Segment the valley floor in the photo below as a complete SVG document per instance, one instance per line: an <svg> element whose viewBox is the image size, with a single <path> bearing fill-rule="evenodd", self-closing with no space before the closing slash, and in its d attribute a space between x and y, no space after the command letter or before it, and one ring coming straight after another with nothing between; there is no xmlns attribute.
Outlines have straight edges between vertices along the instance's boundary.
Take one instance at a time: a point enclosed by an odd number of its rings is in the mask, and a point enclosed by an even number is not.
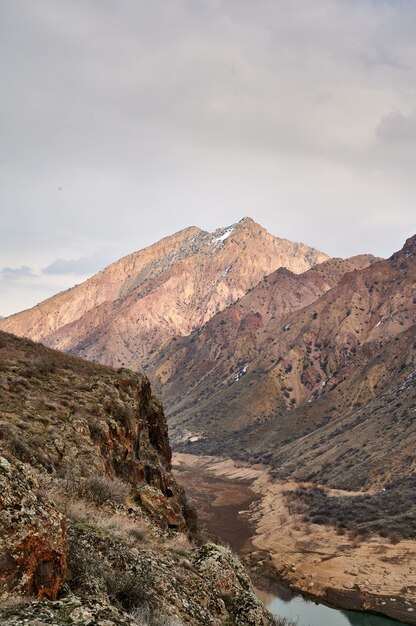
<svg viewBox="0 0 416 626"><path fill-rule="evenodd" d="M175 453L174 466L181 482L198 508L203 522L207 522L214 506L225 519L225 507L234 507L238 526L228 527L223 525L222 536L234 549L238 550L254 572L272 579L279 579L292 588L343 608L374 611L416 625L416 541L405 540L393 546L387 539L376 536L360 542L345 535L339 536L334 528L302 521L302 515L290 512L290 502L283 493L296 488L298 483L277 483L272 481L266 468L260 465L251 466L228 459ZM211 520L208 526L214 533L221 535ZM333 494L349 495L348 493L333 490ZM209 482L215 478L215 493ZM221 525L221 519L214 522Z"/></svg>

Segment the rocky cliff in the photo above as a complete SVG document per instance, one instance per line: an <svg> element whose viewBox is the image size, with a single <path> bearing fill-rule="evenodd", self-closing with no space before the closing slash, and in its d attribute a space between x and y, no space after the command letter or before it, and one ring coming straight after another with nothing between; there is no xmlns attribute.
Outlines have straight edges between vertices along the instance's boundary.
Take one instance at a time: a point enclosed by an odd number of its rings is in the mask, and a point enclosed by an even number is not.
<svg viewBox="0 0 416 626"><path fill-rule="evenodd" d="M209 233L194 227L186 229L147 248L123 258L84 283L49 299L35 307L1 321L1 329L92 360L118 367L123 365L145 372L149 355L158 351L165 342L173 337L186 335L199 328L214 315L242 296L266 275L280 267L299 273L328 258L325 254L307 246L275 237L249 218L245 218L235 225Z"/></svg>
<svg viewBox="0 0 416 626"><path fill-rule="evenodd" d="M195 514L170 471L171 456L166 422L161 405L152 395L148 379L125 369L116 371L71 357L0 332L0 619L2 624L46 623L51 624L222 624L272 624L271 618L254 596L248 577L240 564L225 548L194 541L197 531Z"/></svg>

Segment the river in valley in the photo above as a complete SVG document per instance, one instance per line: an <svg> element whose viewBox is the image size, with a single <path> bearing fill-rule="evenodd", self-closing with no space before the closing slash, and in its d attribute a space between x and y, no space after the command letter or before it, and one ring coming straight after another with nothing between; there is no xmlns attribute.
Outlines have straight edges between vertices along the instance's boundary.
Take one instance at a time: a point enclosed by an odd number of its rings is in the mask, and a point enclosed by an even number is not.
<svg viewBox="0 0 416 626"><path fill-rule="evenodd" d="M403 626L403 623L380 616L356 611L348 611L327 606L321 603L316 603L301 596L293 594L291 591L276 585L272 591L256 590L259 597L272 614L281 617L291 618L298 626Z"/></svg>
<svg viewBox="0 0 416 626"><path fill-rule="evenodd" d="M209 533L227 544L242 557L246 556L252 548L250 539L255 531L248 516L243 514L258 497L250 487L251 480L232 480L226 477L213 475L198 467L186 468L182 465L176 468L177 480L185 487L189 500L197 508L199 519ZM363 612L338 609L314 601L295 593L278 583L256 574L254 582L259 597L272 614L291 619L299 626L403 626L402 622Z"/></svg>

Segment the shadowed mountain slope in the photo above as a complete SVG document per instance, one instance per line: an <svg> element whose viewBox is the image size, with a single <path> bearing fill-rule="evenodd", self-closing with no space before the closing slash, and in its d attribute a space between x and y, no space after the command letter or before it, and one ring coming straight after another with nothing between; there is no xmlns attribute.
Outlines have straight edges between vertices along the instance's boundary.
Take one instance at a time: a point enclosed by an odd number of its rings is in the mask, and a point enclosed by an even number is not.
<svg viewBox="0 0 416 626"><path fill-rule="evenodd" d="M249 400L254 390L254 381L260 383L264 374L282 363L284 353L280 353L277 338L281 334L284 338L289 330L285 321L289 315L311 304L336 285L346 273L368 266L374 262L374 257L364 255L347 260L331 259L300 275L296 275L283 268L266 277L244 297L214 317L200 330L187 337L176 338L150 361L149 372L154 383L164 396L171 420L171 427L176 441L176 421L186 420L189 412L190 420L197 420L201 417L201 429L204 422L203 414L214 420L213 415L224 407L224 417L236 426L252 423L251 413L238 409L233 413L232 408L243 394L242 406ZM178 427L178 437L186 439L186 430L181 434Z"/></svg>

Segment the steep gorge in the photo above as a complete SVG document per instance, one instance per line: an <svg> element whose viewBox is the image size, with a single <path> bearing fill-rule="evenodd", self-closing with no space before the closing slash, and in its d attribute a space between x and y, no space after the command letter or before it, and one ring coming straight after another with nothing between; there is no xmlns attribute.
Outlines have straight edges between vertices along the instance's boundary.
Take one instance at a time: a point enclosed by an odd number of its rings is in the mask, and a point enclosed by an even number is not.
<svg viewBox="0 0 416 626"><path fill-rule="evenodd" d="M408 445L414 435L412 380L415 365L416 283L416 240L413 236L401 250L386 261L364 258L349 261L331 260L299 276L280 270L266 278L247 295L208 322L202 330L173 341L155 357L150 372L163 391L175 446L184 452L217 454L221 453L270 463L281 476L326 480L335 485L341 480L363 486L365 480L382 482L390 475L409 475L414 469L415 458ZM362 480L357 477L348 451L354 440L356 460L366 457L374 459L374 467L368 464ZM394 463L390 458L390 442L394 439L396 447ZM404 407L392 411L394 397ZM389 431L389 437L379 436L379 428ZM307 453L308 441L315 453ZM360 422L366 422L366 436Z"/></svg>

